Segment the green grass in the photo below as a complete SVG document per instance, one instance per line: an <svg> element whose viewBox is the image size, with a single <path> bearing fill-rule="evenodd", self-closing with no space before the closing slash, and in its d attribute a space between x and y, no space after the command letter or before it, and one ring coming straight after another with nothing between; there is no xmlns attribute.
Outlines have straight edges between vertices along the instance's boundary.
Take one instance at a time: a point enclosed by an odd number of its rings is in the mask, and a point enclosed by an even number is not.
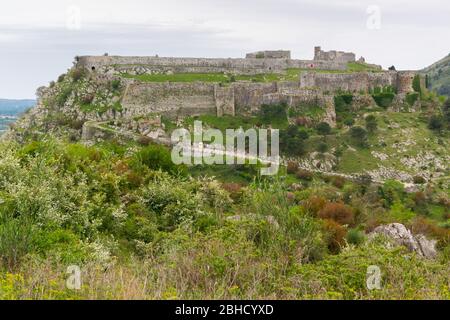
<svg viewBox="0 0 450 320"><path fill-rule="evenodd" d="M222 73L186 73L164 74L151 74L133 75L125 73L121 74L121 77L135 79L144 82L194 82L199 81L203 82L224 83L230 83L234 81L246 81L263 83L281 81L297 81L302 72L333 73L344 73L364 71L380 71L370 66L358 63L349 63L347 70L327 70L319 69L297 68L290 68L286 69L284 74L272 73L266 73L250 75L233 75Z"/></svg>
<svg viewBox="0 0 450 320"><path fill-rule="evenodd" d="M378 69L370 65L364 63L354 62L349 62L347 65L347 71L350 72L360 72L364 71L377 72L382 72L383 70Z"/></svg>
<svg viewBox="0 0 450 320"><path fill-rule="evenodd" d="M201 115L199 116L189 117L184 120L184 124L187 126L192 126L195 121L202 121L204 125L208 126L212 128L218 129L225 134L226 129L237 129L242 127L245 130L249 129L262 124L263 122L259 116L235 116L225 115L220 117L212 115ZM286 128L288 125L287 119L285 120L278 119L274 119L270 124L273 128L282 129Z"/></svg>
<svg viewBox="0 0 450 320"><path fill-rule="evenodd" d="M127 78L131 78L136 79L143 82L193 82L197 81L208 82L227 82L228 78L225 74L219 73L180 73L176 74L146 74L138 75L122 74L122 77Z"/></svg>

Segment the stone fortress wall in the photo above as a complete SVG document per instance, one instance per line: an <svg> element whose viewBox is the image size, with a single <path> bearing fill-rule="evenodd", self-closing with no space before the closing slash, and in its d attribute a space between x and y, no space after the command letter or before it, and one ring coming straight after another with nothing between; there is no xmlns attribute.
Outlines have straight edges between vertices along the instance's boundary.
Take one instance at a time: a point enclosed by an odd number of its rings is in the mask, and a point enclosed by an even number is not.
<svg viewBox="0 0 450 320"><path fill-rule="evenodd" d="M412 71L385 71L381 72L366 72L344 73L323 73L305 72L300 75L300 88L319 88L323 91L333 92L338 90L356 93L363 92L367 92L371 89L382 87L390 86L396 89L398 93L405 93L413 91L412 84L414 77L416 73Z"/></svg>
<svg viewBox="0 0 450 320"><path fill-rule="evenodd" d="M282 50L279 50L275 51L260 51L252 53L248 53L246 54L246 58L262 58L281 59L291 59L291 52L289 51Z"/></svg>
<svg viewBox="0 0 450 320"><path fill-rule="evenodd" d="M347 66L346 63L339 61L321 61L290 59L290 52L286 50L284 58L274 58L269 54L263 58L184 58L162 57L134 57L112 56L82 56L77 58L77 66L86 68L90 70L97 70L107 67L114 67L117 71L125 73L129 71L133 71L137 68L142 68L145 73L166 73L170 72L177 73L226 73L250 75L265 73L276 73L283 74L286 70L291 68L333 70L345 70Z"/></svg>
<svg viewBox="0 0 450 320"><path fill-rule="evenodd" d="M316 46L314 49L314 60L323 61L327 61L342 62L346 63L350 62L354 62L356 61L356 57L354 53L350 52L336 51L335 50L329 51L323 51L320 46Z"/></svg>
<svg viewBox="0 0 450 320"><path fill-rule="evenodd" d="M297 106L302 103L315 102L327 109L328 121L332 125L334 117L333 93L340 90L366 94L371 88L390 86L396 88L399 93L411 92L415 73L411 71L387 71L346 73L347 63L355 61L355 54L336 51L325 52L316 46L315 51L315 60L300 60L290 59L290 51L264 51L247 54L247 58L229 59L139 57L103 56L84 56L78 58L76 66L86 68L95 74L102 75L109 74L113 76L125 72L136 71L136 68L143 68L142 73L212 73L219 72L236 74L285 73L286 69L293 68L308 69L301 73L297 81L262 83L246 81L241 81L225 84L206 82L175 83L171 82L143 82L133 79L122 79L127 84L122 100L123 116L130 117L155 113L164 114L172 118L203 114L234 115L250 114L258 111L262 104L275 104L283 102L291 106ZM314 72L314 69L333 70L333 73ZM335 72L342 69L342 73Z"/></svg>

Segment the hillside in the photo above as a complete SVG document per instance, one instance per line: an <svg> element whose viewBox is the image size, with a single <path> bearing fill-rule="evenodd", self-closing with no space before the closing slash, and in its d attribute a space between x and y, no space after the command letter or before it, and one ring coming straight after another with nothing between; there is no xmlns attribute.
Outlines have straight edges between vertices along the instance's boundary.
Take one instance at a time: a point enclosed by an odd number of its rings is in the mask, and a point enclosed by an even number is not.
<svg viewBox="0 0 450 320"><path fill-rule="evenodd" d="M438 94L443 95L450 96L450 54L445 57L437 62L426 68L420 71L424 74L428 75L428 87L433 90L437 90Z"/></svg>
<svg viewBox="0 0 450 320"><path fill-rule="evenodd" d="M321 64L329 69L286 68L296 61L258 60L235 59L233 67L236 74L216 70L231 65L214 59L169 60L156 57L132 58L133 62L148 62L129 65L129 58L103 57L84 58L85 65L76 65L47 87L39 88L37 106L22 116L0 142L0 298L19 299L450 299L450 146L450 102L422 88L420 76L410 72L388 72L360 63L338 64L344 70L336 70L330 60ZM205 129L213 129L227 139L231 129L280 130L281 169L270 177L262 174L263 160L251 164L249 158L241 164L210 164L212 154L188 154L188 161L201 159L199 164L174 163L171 135L177 129L186 129L189 138L203 135L194 130L195 121L202 121ZM80 266L84 280L77 291L66 287L67 266ZM380 289L374 290L366 284L369 265L381 269Z"/></svg>

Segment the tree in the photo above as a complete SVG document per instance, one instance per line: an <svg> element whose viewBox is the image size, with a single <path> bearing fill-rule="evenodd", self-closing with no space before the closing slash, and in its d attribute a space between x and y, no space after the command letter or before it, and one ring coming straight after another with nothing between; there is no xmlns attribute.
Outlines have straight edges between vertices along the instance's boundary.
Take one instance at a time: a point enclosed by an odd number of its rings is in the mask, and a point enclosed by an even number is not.
<svg viewBox="0 0 450 320"><path fill-rule="evenodd" d="M289 125L287 129L280 132L280 147L282 152L294 156L300 156L304 154L306 150L305 151L305 146L304 141L308 139L308 135L306 131L297 129L299 128L295 125Z"/></svg>
<svg viewBox="0 0 450 320"><path fill-rule="evenodd" d="M374 133L377 129L377 120L375 116L373 115L368 115L365 119L365 124L366 128L369 133Z"/></svg>
<svg viewBox="0 0 450 320"><path fill-rule="evenodd" d="M355 126L350 129L350 134L353 139L356 140L359 145L364 146L367 140L367 131L363 128L359 126Z"/></svg>
<svg viewBox="0 0 450 320"><path fill-rule="evenodd" d="M396 71L396 69L394 65L393 64L390 68L389 66L389 70L392 71Z"/></svg>
<svg viewBox="0 0 450 320"><path fill-rule="evenodd" d="M317 132L321 135L325 136L330 134L331 132L331 128L329 124L325 122L320 122L316 127Z"/></svg>
<svg viewBox="0 0 450 320"><path fill-rule="evenodd" d="M448 124L446 125L450 127L450 98L448 98L445 102L442 108L442 110L444 117L444 121Z"/></svg>
<svg viewBox="0 0 450 320"><path fill-rule="evenodd" d="M444 125L443 117L439 115L432 115L429 120L428 127L429 129L437 131L441 131L443 129Z"/></svg>

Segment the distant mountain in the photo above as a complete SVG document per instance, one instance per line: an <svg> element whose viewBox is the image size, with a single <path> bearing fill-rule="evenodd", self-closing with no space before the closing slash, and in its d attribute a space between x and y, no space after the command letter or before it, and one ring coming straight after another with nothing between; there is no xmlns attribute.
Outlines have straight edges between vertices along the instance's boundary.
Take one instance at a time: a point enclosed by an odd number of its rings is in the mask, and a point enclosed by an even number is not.
<svg viewBox="0 0 450 320"><path fill-rule="evenodd" d="M450 54L428 67L420 71L424 74L428 75L428 88L435 90L441 95L445 95L450 97Z"/></svg>
<svg viewBox="0 0 450 320"><path fill-rule="evenodd" d="M9 124L15 122L18 116L25 111L36 104L35 100L24 99L20 100L0 99L0 135L7 129Z"/></svg>

